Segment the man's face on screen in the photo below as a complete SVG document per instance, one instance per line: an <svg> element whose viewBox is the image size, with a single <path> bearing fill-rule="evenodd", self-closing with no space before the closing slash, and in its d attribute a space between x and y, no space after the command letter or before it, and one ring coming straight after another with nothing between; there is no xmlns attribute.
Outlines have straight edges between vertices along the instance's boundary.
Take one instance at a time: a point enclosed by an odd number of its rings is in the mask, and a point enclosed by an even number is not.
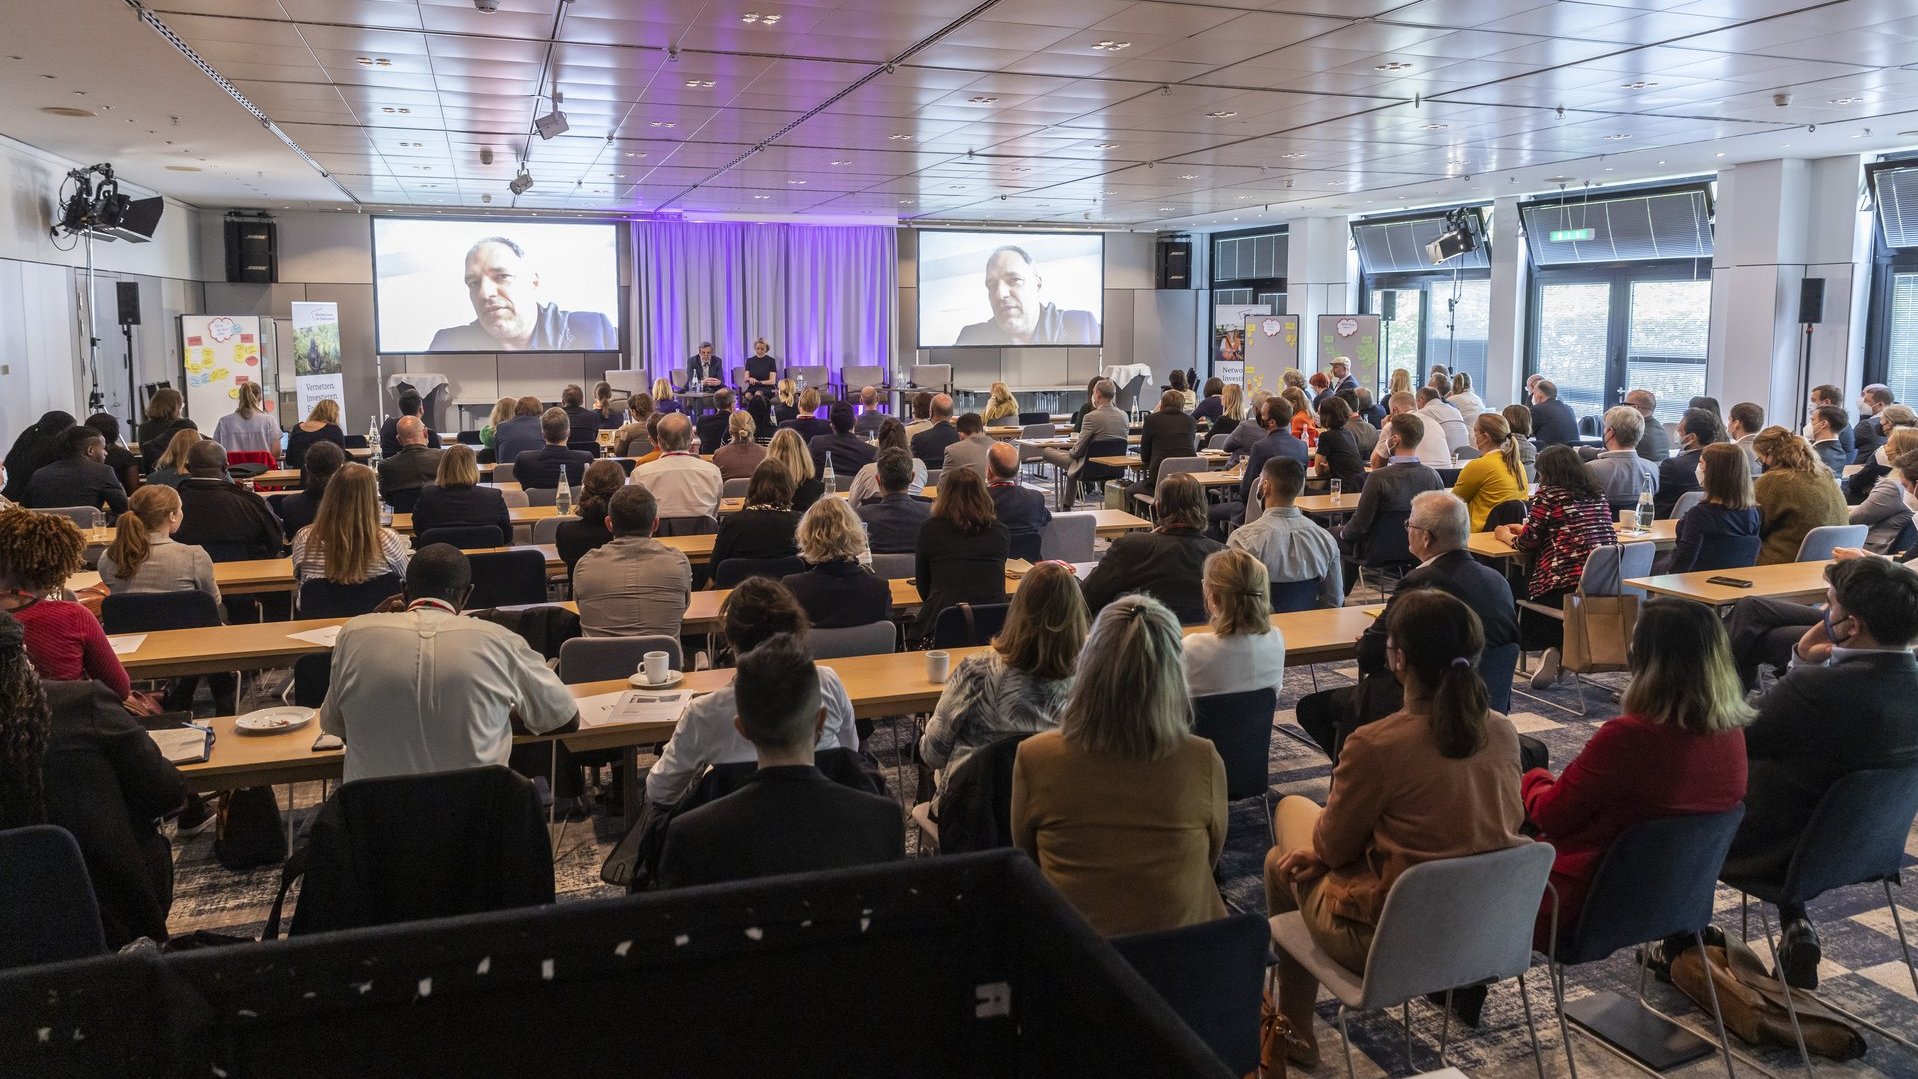
<svg viewBox="0 0 1918 1079"><path fill-rule="evenodd" d="M985 285L992 308L994 321L1005 333L1016 338L1028 337L1034 331L1041 307L1040 293L1042 282L1034 267L1013 251L1001 251L992 257L987 266Z"/></svg>
<svg viewBox="0 0 1918 1079"><path fill-rule="evenodd" d="M503 341L520 341L529 337L535 325L538 309L538 277L512 249L497 243L480 244L467 256L464 279L479 325L489 335Z"/></svg>

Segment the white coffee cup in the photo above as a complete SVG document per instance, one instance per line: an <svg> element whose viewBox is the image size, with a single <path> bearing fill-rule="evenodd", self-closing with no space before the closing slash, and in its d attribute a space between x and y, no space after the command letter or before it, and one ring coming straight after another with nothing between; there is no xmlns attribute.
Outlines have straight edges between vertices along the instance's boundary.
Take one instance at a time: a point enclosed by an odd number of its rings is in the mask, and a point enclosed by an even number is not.
<svg viewBox="0 0 1918 1079"><path fill-rule="evenodd" d="M1636 510L1618 510L1617 523L1619 528L1627 530L1636 530L1638 526L1638 514Z"/></svg>
<svg viewBox="0 0 1918 1079"><path fill-rule="evenodd" d="M642 668L646 682L655 683L663 682L667 677L669 669L669 654L663 651L651 651L644 654Z"/></svg>
<svg viewBox="0 0 1918 1079"><path fill-rule="evenodd" d="M942 684L947 681L950 671L950 652L943 650L931 650L926 653L928 681L937 684Z"/></svg>

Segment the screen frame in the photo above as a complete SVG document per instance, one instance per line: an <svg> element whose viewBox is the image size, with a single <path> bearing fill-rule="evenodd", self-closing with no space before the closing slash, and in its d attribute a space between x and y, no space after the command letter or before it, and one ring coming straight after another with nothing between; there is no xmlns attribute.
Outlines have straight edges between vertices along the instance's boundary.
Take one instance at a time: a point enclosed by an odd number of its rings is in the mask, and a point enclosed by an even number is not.
<svg viewBox="0 0 1918 1079"><path fill-rule="evenodd" d="M956 344L928 345L915 340L914 347L923 352L989 349L1029 349L1104 348L1106 313L1104 309L1105 294L1107 230L1042 229L1004 230L1000 229L939 227L914 229L916 237L914 262L915 284L915 339L921 337L925 323L923 307L926 300L926 290L921 275L924 236L933 234L1027 236L1069 236L1079 238L1091 237L1098 239L1100 255L1099 341L1093 343L1008 345L960 345Z"/></svg>
<svg viewBox="0 0 1918 1079"><path fill-rule="evenodd" d="M614 264L616 297L624 287L618 282L617 275L626 255L628 230L620 227L629 224L625 219L605 217L554 218L532 215L440 214L368 213L368 245L372 274L374 351L377 355L390 356L559 355L624 356L630 352L626 313L622 308L617 328L621 340L617 349L528 350L445 350L429 351L385 350L380 337L380 299L381 295L376 222L383 219L403 221L496 221L508 224L570 224L614 226L615 243Z"/></svg>

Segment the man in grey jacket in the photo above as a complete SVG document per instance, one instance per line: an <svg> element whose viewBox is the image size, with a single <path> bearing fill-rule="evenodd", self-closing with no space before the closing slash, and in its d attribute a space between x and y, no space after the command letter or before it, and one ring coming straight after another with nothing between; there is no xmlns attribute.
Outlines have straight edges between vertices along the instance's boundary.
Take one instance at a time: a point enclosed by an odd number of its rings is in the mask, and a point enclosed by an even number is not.
<svg viewBox="0 0 1918 1079"><path fill-rule="evenodd" d="M1061 509L1070 509L1078 475L1082 470L1089 450L1095 440L1113 439L1126 440L1130 431L1130 422L1125 413L1112 405L1117 393L1116 383L1109 379L1100 379L1093 389L1093 408L1083 417L1078 438L1068 450L1046 449L1043 454L1047 462L1068 472L1067 478L1060 486Z"/></svg>
<svg viewBox="0 0 1918 1079"><path fill-rule="evenodd" d="M1604 413L1604 440L1606 449L1585 466L1614 508L1635 506L1643 492L1657 493L1659 484L1657 472L1653 464L1638 454L1637 447L1643 433L1644 419L1639 410L1629 405L1617 405Z"/></svg>

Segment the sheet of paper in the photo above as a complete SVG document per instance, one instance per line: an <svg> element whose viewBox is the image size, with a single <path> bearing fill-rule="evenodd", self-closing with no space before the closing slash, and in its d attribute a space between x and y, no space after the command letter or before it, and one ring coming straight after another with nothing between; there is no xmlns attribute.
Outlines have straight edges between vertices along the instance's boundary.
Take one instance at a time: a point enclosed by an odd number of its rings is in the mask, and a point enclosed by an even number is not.
<svg viewBox="0 0 1918 1079"><path fill-rule="evenodd" d="M110 636L108 639L113 651L116 655L127 655L135 653L146 638L147 634L134 634L132 635Z"/></svg>
<svg viewBox="0 0 1918 1079"><path fill-rule="evenodd" d="M334 646L340 631L341 626L333 626L324 628L288 634L289 638L307 642L330 648Z"/></svg>
<svg viewBox="0 0 1918 1079"><path fill-rule="evenodd" d="M189 726L178 728L147 731L167 760L176 764L201 762L208 759L210 743L209 733L201 728Z"/></svg>
<svg viewBox="0 0 1918 1079"><path fill-rule="evenodd" d="M578 699L582 728L640 722L677 721L695 694L687 690L656 691L630 689Z"/></svg>

